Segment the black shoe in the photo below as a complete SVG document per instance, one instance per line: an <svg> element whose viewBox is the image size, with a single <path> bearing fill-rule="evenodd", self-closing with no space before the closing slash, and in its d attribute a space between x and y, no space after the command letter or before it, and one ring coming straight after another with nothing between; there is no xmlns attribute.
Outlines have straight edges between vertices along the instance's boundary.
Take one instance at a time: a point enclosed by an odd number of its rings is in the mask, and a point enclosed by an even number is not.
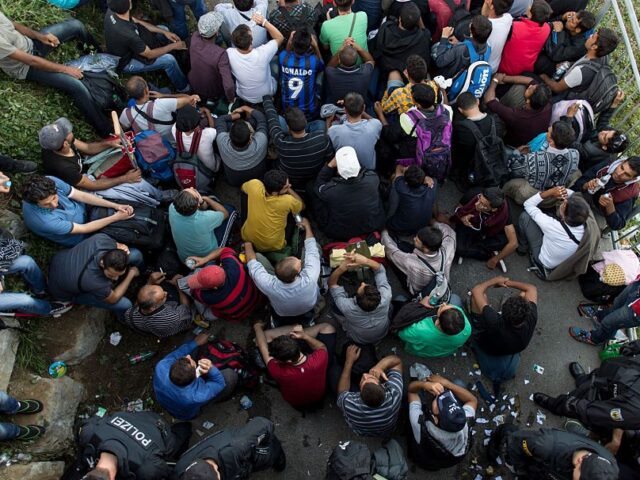
<svg viewBox="0 0 640 480"><path fill-rule="evenodd" d="M583 375L586 373L583 367L577 362L571 362L569 365L569 371L574 380Z"/></svg>
<svg viewBox="0 0 640 480"><path fill-rule="evenodd" d="M73 308L73 302L64 302L52 301L51 304L51 309L49 313L52 317L56 318L60 316Z"/></svg>
<svg viewBox="0 0 640 480"><path fill-rule="evenodd" d="M30 161L26 161L16 160L10 157L4 155L0 155L0 171L7 173L30 173L35 172L37 167L36 163Z"/></svg>
<svg viewBox="0 0 640 480"><path fill-rule="evenodd" d="M280 454L274 463L273 468L276 472L283 472L286 467L286 456L284 450L281 450Z"/></svg>
<svg viewBox="0 0 640 480"><path fill-rule="evenodd" d="M588 437L590 432L583 424L578 421L574 419L570 419L565 422L564 426L565 430L571 433Z"/></svg>
<svg viewBox="0 0 640 480"><path fill-rule="evenodd" d="M19 426L20 432L16 440L29 441L34 440L42 436L46 431L44 427L35 425L29 425L25 427Z"/></svg>
<svg viewBox="0 0 640 480"><path fill-rule="evenodd" d="M22 400L18 401L19 407L15 414L32 414L37 413L42 411L44 405L40 401L32 399Z"/></svg>
<svg viewBox="0 0 640 480"><path fill-rule="evenodd" d="M552 397L543 393L537 392L533 394L533 401L538 405L544 408L548 408L548 406L550 402Z"/></svg>

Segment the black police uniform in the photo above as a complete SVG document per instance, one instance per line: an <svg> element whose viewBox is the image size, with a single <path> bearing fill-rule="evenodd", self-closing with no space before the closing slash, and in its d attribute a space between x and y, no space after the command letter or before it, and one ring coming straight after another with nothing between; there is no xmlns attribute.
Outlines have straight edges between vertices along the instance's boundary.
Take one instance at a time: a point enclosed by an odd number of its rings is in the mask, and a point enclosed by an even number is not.
<svg viewBox="0 0 640 480"><path fill-rule="evenodd" d="M284 454L280 442L273 432L274 426L270 420L262 417L255 417L246 424L239 428L232 428L220 431L202 440L185 452L175 466L175 478L179 478L196 459L210 459L215 461L218 466L221 478L226 480L237 479L246 479L251 472L279 466L284 469Z"/></svg>
<svg viewBox="0 0 640 480"><path fill-rule="evenodd" d="M103 417L92 417L81 429L79 436L79 448L80 456L76 464L76 470L86 472L94 468L102 452L107 452L116 456L118 461L117 480L158 480L169 479L173 469L165 462L175 459L187 446L191 431L189 423L178 423L171 427L158 413L145 411L143 412L121 412ZM74 478L72 475L65 478Z"/></svg>
<svg viewBox="0 0 640 480"><path fill-rule="evenodd" d="M587 450L603 458L611 463L617 472L617 464L615 458L606 448L584 436L557 429L544 428L528 431L519 429L510 425L510 429L500 429L496 433L499 437L502 432L501 443L505 461L514 468L517 475L538 479L564 479L571 480L574 468L573 461L573 454L579 450Z"/></svg>

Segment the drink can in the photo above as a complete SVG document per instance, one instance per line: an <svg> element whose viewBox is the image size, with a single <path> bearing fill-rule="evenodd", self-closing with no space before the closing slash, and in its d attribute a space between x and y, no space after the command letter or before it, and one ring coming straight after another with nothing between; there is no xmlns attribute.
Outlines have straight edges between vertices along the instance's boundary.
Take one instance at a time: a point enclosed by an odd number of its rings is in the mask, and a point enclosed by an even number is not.
<svg viewBox="0 0 640 480"><path fill-rule="evenodd" d="M59 378L64 376L67 372L67 366L64 362L60 361L56 361L50 364L48 371L49 373L53 378Z"/></svg>
<svg viewBox="0 0 640 480"><path fill-rule="evenodd" d="M190 258L188 258L185 262L185 264L188 268L192 270L194 269L196 265L196 261L194 259Z"/></svg>
<svg viewBox="0 0 640 480"><path fill-rule="evenodd" d="M296 224L301 224L303 219L301 215L300 214L296 214L295 213L294 218Z"/></svg>

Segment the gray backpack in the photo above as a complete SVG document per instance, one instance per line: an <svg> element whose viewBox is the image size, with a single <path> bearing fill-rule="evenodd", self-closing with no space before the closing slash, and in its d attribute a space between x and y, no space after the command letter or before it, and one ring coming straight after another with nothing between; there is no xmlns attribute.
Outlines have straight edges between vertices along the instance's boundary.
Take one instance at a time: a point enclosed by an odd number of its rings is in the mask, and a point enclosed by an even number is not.
<svg viewBox="0 0 640 480"><path fill-rule="evenodd" d="M391 439L387 444L376 450L373 454L376 466L376 473L388 480L406 480L407 478L409 469L401 446L396 440Z"/></svg>

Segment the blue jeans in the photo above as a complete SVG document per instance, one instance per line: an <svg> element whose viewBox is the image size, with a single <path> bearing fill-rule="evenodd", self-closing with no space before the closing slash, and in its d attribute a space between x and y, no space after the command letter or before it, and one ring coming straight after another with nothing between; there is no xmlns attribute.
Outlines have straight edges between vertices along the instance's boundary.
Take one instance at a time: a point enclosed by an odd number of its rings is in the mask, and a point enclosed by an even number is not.
<svg viewBox="0 0 640 480"><path fill-rule="evenodd" d="M324 132L326 128L326 124L324 120L313 120L309 122L308 121L305 130L308 133L319 131L323 131ZM279 120L280 126L284 133L289 131L288 126L284 117L279 115Z"/></svg>
<svg viewBox="0 0 640 480"><path fill-rule="evenodd" d="M615 337L615 334L618 329L640 326L640 319L628 305L639 298L640 281L636 281L625 288L615 299L611 308L597 314L601 322L599 327L591 331L591 338L594 343L599 344Z"/></svg>
<svg viewBox="0 0 640 480"><path fill-rule="evenodd" d="M124 315L125 311L132 307L131 301L127 298L123 296L119 301L113 304L108 303L101 299L90 293L84 293L74 297L73 302L76 304L86 305L113 311L120 318ZM143 270L144 262L142 254L137 248L130 248L130 252L128 262L129 266L135 266L142 270Z"/></svg>
<svg viewBox="0 0 640 480"><path fill-rule="evenodd" d="M501 383L514 377L519 366L520 362L520 354L506 355L496 356L487 354L475 343L472 347L483 375L484 375L495 383Z"/></svg>
<svg viewBox="0 0 640 480"><path fill-rule="evenodd" d="M26 80L41 84L63 92L72 97L74 104L99 135L104 138L109 135L113 129L112 124L94 102L86 86L79 80L69 75L63 73L49 72L31 67L28 71ZM81 22L75 19L69 19L59 23L45 28L40 32L54 34L63 43L75 38L79 41L86 44L96 44L94 40ZM54 48L35 40L33 54L45 58Z"/></svg>
<svg viewBox="0 0 640 480"><path fill-rule="evenodd" d="M7 415L15 413L19 407L18 401L3 391L0 391L0 413ZM6 423L0 422L0 441L8 441L14 439L19 435L20 431L18 426L12 423Z"/></svg>
<svg viewBox="0 0 640 480"><path fill-rule="evenodd" d="M189 6L197 22L202 15L208 12L203 0L190 0L188 4L179 4L174 0L170 0L169 3L173 13L172 30L182 39L186 39L188 35L188 31L186 15L186 6Z"/></svg>
<svg viewBox="0 0 640 480"><path fill-rule="evenodd" d="M181 69L175 57L167 53L157 58L150 64L146 64L133 58L123 69L123 73L129 74L142 73L151 71L164 70L167 76L177 90L182 91L188 86L188 81Z"/></svg>
<svg viewBox="0 0 640 480"><path fill-rule="evenodd" d="M51 309L50 303L46 301L34 298L25 293L2 292L0 295L0 312L12 312L16 311L26 313L30 313L38 315L48 315ZM43 274L35 261L30 256L24 255L20 255L3 274L20 274L33 292L37 294L45 293L46 289L46 282Z"/></svg>

